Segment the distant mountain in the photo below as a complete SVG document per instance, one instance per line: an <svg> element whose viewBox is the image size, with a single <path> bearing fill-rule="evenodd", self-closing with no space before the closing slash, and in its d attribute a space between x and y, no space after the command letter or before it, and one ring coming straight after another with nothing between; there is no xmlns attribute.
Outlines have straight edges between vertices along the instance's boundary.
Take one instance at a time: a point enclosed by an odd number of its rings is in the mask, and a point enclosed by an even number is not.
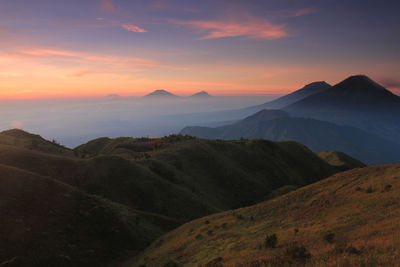
<svg viewBox="0 0 400 267"><path fill-rule="evenodd" d="M259 105L246 108L252 110L257 111L265 109L280 109L315 94L320 93L332 87L332 86L324 81L318 81L320 82L315 82L308 84L302 88L292 93L283 96L275 100Z"/></svg>
<svg viewBox="0 0 400 267"><path fill-rule="evenodd" d="M236 123L229 125L214 128L204 127L186 127L179 133L209 139L236 140L243 138L247 139L260 138L276 141L289 140L300 142L316 152L339 150L351 156L368 164L393 163L400 162L400 145L357 128L348 126L343 126L323 121L313 119L290 117L286 112L279 110L263 110Z"/></svg>
<svg viewBox="0 0 400 267"><path fill-rule="evenodd" d="M399 223L400 219L400 204L399 200L400 190L400 164L369 167L343 172L280 197L245 208L215 214L192 221L161 237L150 245L133 263L131 267L150 266L162 266L169 261L171 266L321 266L397 266L400 258L397 253L400 249L400 244L395 237L400 235Z"/></svg>
<svg viewBox="0 0 400 267"><path fill-rule="evenodd" d="M325 82L313 82L294 92L284 96L277 99L260 105L252 106L244 108L227 110L212 112L195 113L191 114L185 114L181 115L182 120L189 120L193 122L197 122L210 120L211 117L214 120L207 126L214 126L211 124L218 124L223 125L230 121L232 122L237 121L257 112L264 109L278 109L288 105L306 97L323 91L331 87L330 85Z"/></svg>
<svg viewBox="0 0 400 267"><path fill-rule="evenodd" d="M156 90L144 96L145 97L162 98L167 98L178 97L178 96L167 91L162 89L158 90Z"/></svg>
<svg viewBox="0 0 400 267"><path fill-rule="evenodd" d="M210 97L212 96L205 91L201 91L199 92L198 92L190 96L191 97Z"/></svg>
<svg viewBox="0 0 400 267"><path fill-rule="evenodd" d="M351 125L381 136L395 142L400 143L400 97L392 93L366 76L362 75L358 75L349 77L340 83L320 93L312 95L284 108L287 111L294 116L311 118L323 120L345 125Z"/></svg>
<svg viewBox="0 0 400 267"><path fill-rule="evenodd" d="M121 98L121 96L117 94L109 94L105 96L105 98L115 100L113 99L117 99Z"/></svg>

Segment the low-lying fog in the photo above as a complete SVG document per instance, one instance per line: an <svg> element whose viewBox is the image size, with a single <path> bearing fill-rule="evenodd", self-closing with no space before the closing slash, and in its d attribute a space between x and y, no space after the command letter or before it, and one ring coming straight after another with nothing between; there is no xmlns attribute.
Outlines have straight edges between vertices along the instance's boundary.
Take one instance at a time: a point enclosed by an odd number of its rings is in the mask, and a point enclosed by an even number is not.
<svg viewBox="0 0 400 267"><path fill-rule="evenodd" d="M110 97L87 99L57 99L35 100L12 100L0 102L0 130L6 130L12 128L20 128L30 132L39 134L47 139L54 139L66 146L73 147L98 137L106 136L110 137L127 136L140 137L144 136L157 137L179 132L184 127L190 125L212 125L217 122L234 120L230 112L218 112L225 110L238 109L267 102L278 97L277 95L269 95L265 96L219 96L199 98L184 97L169 99L121 97Z"/></svg>

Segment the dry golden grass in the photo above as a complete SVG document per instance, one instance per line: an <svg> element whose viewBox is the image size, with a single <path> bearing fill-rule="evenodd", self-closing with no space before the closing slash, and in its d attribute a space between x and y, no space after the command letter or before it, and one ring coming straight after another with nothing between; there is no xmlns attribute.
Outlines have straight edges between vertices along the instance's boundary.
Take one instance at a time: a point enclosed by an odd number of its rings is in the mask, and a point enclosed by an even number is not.
<svg viewBox="0 0 400 267"><path fill-rule="evenodd" d="M226 267L293 266L400 266L400 164L361 168L337 174L326 179L270 201L249 207L208 216L188 223L160 238L135 260L133 266L162 266L169 258L184 266L222 266ZM278 235L278 243L276 248L266 248L263 244L266 236L273 233ZM301 248L305 248L307 252L301 255ZM331 232L331 239L324 237ZM308 259L306 253L311 255ZM214 265L210 264L214 259Z"/></svg>

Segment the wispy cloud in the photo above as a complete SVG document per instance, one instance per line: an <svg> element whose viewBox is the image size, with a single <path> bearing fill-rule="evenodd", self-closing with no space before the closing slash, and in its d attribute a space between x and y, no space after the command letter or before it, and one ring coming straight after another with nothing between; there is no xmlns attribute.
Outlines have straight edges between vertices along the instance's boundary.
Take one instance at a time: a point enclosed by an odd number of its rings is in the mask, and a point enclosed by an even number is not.
<svg viewBox="0 0 400 267"><path fill-rule="evenodd" d="M382 85L388 88L400 89L400 79L392 78L385 78L381 79L381 81Z"/></svg>
<svg viewBox="0 0 400 267"><path fill-rule="evenodd" d="M169 20L173 23L190 27L206 34L199 38L200 40L230 37L245 37L257 39L280 39L289 36L287 31L285 25L279 25L273 24L264 18L260 18L248 15L241 18L218 20L197 20L193 21Z"/></svg>
<svg viewBox="0 0 400 267"><path fill-rule="evenodd" d="M308 8L296 9L288 9L271 11L267 12L268 15L272 17L292 18L297 17L304 16L315 13L319 10L318 9L314 7L306 7Z"/></svg>
<svg viewBox="0 0 400 267"><path fill-rule="evenodd" d="M124 23L119 25L122 25L120 26L127 30L132 32L141 33L147 32L147 30L146 30L134 25L126 23Z"/></svg>
<svg viewBox="0 0 400 267"><path fill-rule="evenodd" d="M115 13L115 6L112 0L102 0L100 6L101 10L106 13Z"/></svg>
<svg viewBox="0 0 400 267"><path fill-rule="evenodd" d="M307 15L317 12L318 10L317 8L309 7L310 8L305 8L293 11L292 13L292 17L295 17Z"/></svg>
<svg viewBox="0 0 400 267"><path fill-rule="evenodd" d="M29 60L35 61L39 61L44 64L48 65L61 66L65 63L67 63L71 66L85 66L89 68L98 69L100 68L111 71L138 71L151 68L163 68L167 67L157 60L148 58L144 58L125 56L110 55L90 53L75 51L57 49L41 48L35 48L37 49L20 50L4 53L0 53L0 60L4 59L15 60L20 60L25 62ZM74 73L76 74L72 76L80 77L90 73L87 71ZM9 73L3 73L9 76L12 75Z"/></svg>

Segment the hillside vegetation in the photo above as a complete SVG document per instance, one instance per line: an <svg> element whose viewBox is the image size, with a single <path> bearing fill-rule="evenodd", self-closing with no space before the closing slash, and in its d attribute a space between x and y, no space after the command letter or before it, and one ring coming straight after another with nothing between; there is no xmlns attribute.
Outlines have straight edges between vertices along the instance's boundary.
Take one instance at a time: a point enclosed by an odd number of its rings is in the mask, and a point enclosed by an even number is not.
<svg viewBox="0 0 400 267"><path fill-rule="evenodd" d="M161 266L168 261L176 263L168 266L244 266L252 267L271 266L396 266L400 261L400 164L368 167L336 174L326 179L275 199L249 207L225 212L205 217L186 224L160 238L149 247L141 256L130 262L125 266Z"/></svg>
<svg viewBox="0 0 400 267"><path fill-rule="evenodd" d="M260 140L226 141L211 141L181 136L172 136L158 139L140 138L99 138L79 147L72 151L40 137L20 130L0 133L0 235L0 265L11 266L112 266L142 250L162 234L190 220L221 211L250 205L305 185L312 183L341 170L326 162L304 146L294 142L273 142ZM34 147L31 142L37 142Z"/></svg>

